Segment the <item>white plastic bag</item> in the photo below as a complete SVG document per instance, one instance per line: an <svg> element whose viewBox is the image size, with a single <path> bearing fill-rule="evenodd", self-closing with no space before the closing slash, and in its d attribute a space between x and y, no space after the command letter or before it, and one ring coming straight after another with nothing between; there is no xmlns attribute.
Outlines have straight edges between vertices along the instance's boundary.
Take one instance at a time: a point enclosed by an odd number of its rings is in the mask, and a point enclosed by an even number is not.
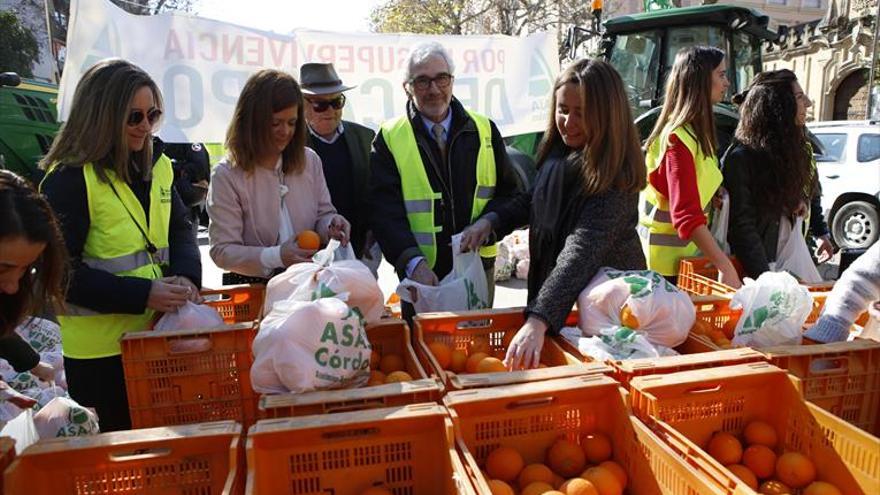
<svg viewBox="0 0 880 495"><path fill-rule="evenodd" d="M488 298L488 286L485 272L480 255L476 251L460 253L461 234L456 234L452 239L453 261L453 270L443 278L437 286L430 286L419 283L407 278L398 285L396 292L401 299L412 304L417 313L444 311L454 311L484 309L492 306ZM415 291L415 296L411 293L411 289Z"/></svg>
<svg viewBox="0 0 880 495"><path fill-rule="evenodd" d="M369 378L369 368L371 348L366 336L364 320L356 309L352 309L342 300L335 298L322 298L311 302L293 301L280 301L274 304L272 311L262 320L259 332L253 343L254 362L251 369L251 380L254 390L260 393L306 392L316 390L356 387L365 384Z"/></svg>
<svg viewBox="0 0 880 495"><path fill-rule="evenodd" d="M61 341L60 328L58 324L46 319L33 317L28 319L16 328L16 332L36 351L41 354L45 352L61 352Z"/></svg>
<svg viewBox="0 0 880 495"><path fill-rule="evenodd" d="M367 266L356 258L350 244L342 248L337 240L331 240L325 249L316 253L311 263L299 263L292 265L284 272L271 279L267 286L264 307L264 314L271 313L274 304L281 301L292 301L307 302L326 297L341 297L353 308L357 308L368 323L373 323L380 319L384 310L384 298L380 287Z"/></svg>
<svg viewBox="0 0 880 495"><path fill-rule="evenodd" d="M726 190L721 189L722 204L721 208L713 208L712 220L712 224L709 231L721 250L726 254L730 254L730 247L727 238L729 224L730 204L730 197Z"/></svg>
<svg viewBox="0 0 880 495"><path fill-rule="evenodd" d="M737 290L730 303L731 309L742 309L743 313L738 322L732 342L736 345L756 347L763 347L801 344L802 328L812 308L812 299L807 289L799 284L796 279L786 272L765 272L759 276L757 280L746 279L743 287Z"/></svg>
<svg viewBox="0 0 880 495"><path fill-rule="evenodd" d="M599 336L583 337L579 329L575 328L563 328L560 333L563 337L577 347L580 353L601 362L629 359L662 357L679 354L673 350L662 346L652 345L643 334L626 327L615 326L600 330Z"/></svg>
<svg viewBox="0 0 880 495"><path fill-rule="evenodd" d="M33 416L34 425L41 439L47 439L59 437L87 436L100 433L97 415L90 409L82 406L72 399L67 397L58 397L53 399Z"/></svg>
<svg viewBox="0 0 880 495"><path fill-rule="evenodd" d="M222 317L216 309L210 306L196 304L190 301L188 301L174 313L165 313L156 323L154 327L154 331L166 331L187 330L222 327L225 323Z"/></svg>
<svg viewBox="0 0 880 495"><path fill-rule="evenodd" d="M34 423L34 414L32 410L28 409L11 420L0 430L0 436L10 437L14 439L16 452L19 455L28 447L40 440L40 438Z"/></svg>
<svg viewBox="0 0 880 495"><path fill-rule="evenodd" d="M797 217L793 226L787 216L783 215L779 225L779 236L776 261L773 270L789 272L805 283L819 283L823 280L810 255L809 248L803 235L803 217Z"/></svg>
<svg viewBox="0 0 880 495"><path fill-rule="evenodd" d="M638 330L652 344L672 348L684 342L696 319L695 308L688 295L680 291L661 275L652 271L622 271L607 267L603 267L578 297L579 327L585 335L601 336L603 330L621 326L620 313L623 306L627 305L640 324Z"/></svg>

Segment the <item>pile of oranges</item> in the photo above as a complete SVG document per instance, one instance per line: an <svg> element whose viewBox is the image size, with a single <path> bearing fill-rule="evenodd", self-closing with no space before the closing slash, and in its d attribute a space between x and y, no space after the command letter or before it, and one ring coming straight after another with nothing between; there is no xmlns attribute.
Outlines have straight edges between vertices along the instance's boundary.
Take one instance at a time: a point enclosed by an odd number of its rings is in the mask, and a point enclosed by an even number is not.
<svg viewBox="0 0 880 495"><path fill-rule="evenodd" d="M366 387L415 380L406 370L404 358L397 354L389 353L383 356L374 350L371 354L370 363L370 377Z"/></svg>
<svg viewBox="0 0 880 495"><path fill-rule="evenodd" d="M743 431L744 449L741 440L730 433L718 432L713 434L706 449L708 453L752 489L766 495L792 494L797 489L803 495L841 495L841 491L832 484L822 481L817 481L817 472L814 463L806 456L798 452L786 452L777 456L778 437L775 429L770 425L761 421L751 421Z"/></svg>
<svg viewBox="0 0 880 495"><path fill-rule="evenodd" d="M720 348L727 349L733 348L732 340L735 335L735 330L741 315L741 311L732 313L728 319L720 329L709 322L698 317L691 329L690 332L696 335L704 335Z"/></svg>
<svg viewBox="0 0 880 495"><path fill-rule="evenodd" d="M522 456L516 449L506 446L498 447L489 454L484 465L484 473L493 495L621 495L627 485L628 477L622 466L612 460L612 444L608 437L602 433L595 432L582 435L579 443L562 438L557 439L546 451L544 463L535 463L526 465Z"/></svg>
<svg viewBox="0 0 880 495"><path fill-rule="evenodd" d="M516 332L508 332L503 339L501 348L493 351L488 338L484 336L477 336L472 339L465 350L456 349L441 341L435 341L428 344L429 350L442 369L456 374L477 373L506 372L507 368L503 361L506 354L506 350ZM542 363L539 367L546 367Z"/></svg>

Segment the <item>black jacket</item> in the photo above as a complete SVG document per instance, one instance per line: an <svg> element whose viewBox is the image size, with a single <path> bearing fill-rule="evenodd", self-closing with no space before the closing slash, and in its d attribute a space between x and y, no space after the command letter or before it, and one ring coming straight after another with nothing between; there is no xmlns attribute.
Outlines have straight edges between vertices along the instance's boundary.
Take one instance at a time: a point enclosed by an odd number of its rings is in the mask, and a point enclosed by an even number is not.
<svg viewBox="0 0 880 495"><path fill-rule="evenodd" d="M20 373L33 369L40 362L40 356L32 347L13 330L7 335L0 337L0 359L6 359L15 371Z"/></svg>
<svg viewBox="0 0 880 495"><path fill-rule="evenodd" d="M61 229L70 258L71 271L67 299L70 303L103 313L141 314L145 311L152 281L141 278L115 275L103 270L91 268L82 263L81 257L90 227L90 222L83 167L62 165L47 176L41 186L41 190L46 196L60 222ZM194 237L187 207L182 202L176 189L172 188L172 199L169 232L170 263L165 275L181 275L191 280L197 287L201 286L201 268L200 253ZM129 185L145 211L149 211L150 183L136 176ZM160 141L154 143L153 152L155 161L162 154L163 145Z"/></svg>
<svg viewBox="0 0 880 495"><path fill-rule="evenodd" d="M367 186L370 180L370 160L371 144L375 137L376 133L368 128L353 122L343 121L344 132L341 136L347 146L352 160L351 167L355 186L354 213L345 215L351 226L351 242L357 256L361 257L365 248L369 219L367 202L369 189ZM327 187L333 195L334 184L328 181ZM307 146L312 146L313 136L309 132L309 142ZM326 159L321 156L322 164ZM325 168L328 163L324 163Z"/></svg>
<svg viewBox="0 0 880 495"><path fill-rule="evenodd" d="M207 188L200 188L192 185L203 180L210 181L211 168L209 154L206 148L200 143L164 143L164 154L171 160L174 173L174 186L177 190L183 203L189 207L198 207L204 203L207 193Z"/></svg>
<svg viewBox="0 0 880 495"><path fill-rule="evenodd" d="M480 144L476 126L459 101L453 97L451 104L452 118L447 144L448 158L446 163L441 163L439 147L427 131L420 115L411 101L407 103L407 114L413 127L420 154L432 188L442 194L442 200L435 206L436 222L444 227L436 239L438 250L434 271L438 278L445 276L452 268L451 237L471 224L471 213L476 185L476 159ZM403 276L407 264L413 257L422 255L409 226L403 200L400 176L393 157L380 132L374 141L370 159L371 174L369 203L370 225L386 259L396 267L399 275ZM490 212L511 199L517 191L518 181L510 163L503 140L496 126L491 123L492 143L495 159L497 183L494 197L484 209L484 213Z"/></svg>
<svg viewBox="0 0 880 495"><path fill-rule="evenodd" d="M753 194L754 178L759 174L764 173L762 169L768 161L768 157L762 152L754 150L734 141L722 158L723 185L730 197L730 208L728 230L728 242L731 248L731 254L735 255L741 263L747 276L754 278L769 270L769 263L776 260L780 218L783 214L782 210L771 211L764 207L759 207ZM828 228L823 216L821 206L821 190L810 200L810 218L809 233L817 237L828 234Z"/></svg>
<svg viewBox="0 0 880 495"><path fill-rule="evenodd" d="M638 215L638 193L622 193L615 191L589 196L583 193L579 167L580 155L566 155L567 149L558 149L541 165L532 191L518 195L516 199L493 214L498 215L499 234L503 235L528 222L530 226L529 239L530 262L527 285L528 289L526 315L533 315L548 323L550 334L557 334L581 292L603 266L626 270L643 270L647 266L636 230Z"/></svg>

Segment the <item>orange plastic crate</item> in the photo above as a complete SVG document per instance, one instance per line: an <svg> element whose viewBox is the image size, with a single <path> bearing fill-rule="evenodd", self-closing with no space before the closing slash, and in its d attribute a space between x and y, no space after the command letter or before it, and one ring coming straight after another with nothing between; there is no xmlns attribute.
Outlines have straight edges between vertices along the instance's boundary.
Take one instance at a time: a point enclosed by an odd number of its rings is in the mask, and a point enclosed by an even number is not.
<svg viewBox="0 0 880 495"><path fill-rule="evenodd" d="M477 491L482 495L492 494L480 469L491 452L502 445L513 448L523 456L525 464L544 463L546 451L557 438L564 437L576 443L584 433L603 432L612 440L613 450L612 457L627 473L629 480L625 493L632 495L667 494L671 495L724 493L713 487L712 482L688 466L640 421L630 413L625 400L625 394L611 378L599 374L540 382L525 383L485 389L450 392L443 400L453 418L458 446Z"/></svg>
<svg viewBox="0 0 880 495"><path fill-rule="evenodd" d="M131 420L134 428L165 426L231 419L248 426L257 419L258 396L251 387L249 373L253 360L251 348L256 332L257 319L261 316L264 286L237 286L226 289L207 291L203 293L211 302L231 324L221 328L187 330L168 332L137 332L125 334L120 340Z"/></svg>
<svg viewBox="0 0 880 495"><path fill-rule="evenodd" d="M395 383L363 388L284 394L263 395L260 400L260 418L277 418L350 411L371 408L388 407L427 402L437 402L443 393L443 385L435 378L429 378L416 356L411 341L409 328L405 321L396 319L388 319L367 327L366 332L373 350L381 355L393 353L403 357L407 371L415 380L408 382Z"/></svg>
<svg viewBox="0 0 880 495"><path fill-rule="evenodd" d="M428 348L429 343L438 341L447 344L450 348L466 351L473 337L486 338L493 353L506 351L503 341L506 335L516 333L525 322L522 308L499 309L461 312L432 313L415 316L414 323L416 331L416 353L429 373L442 379L448 390L459 390L550 379L596 373L610 373L612 369L600 363L582 363L580 359L564 351L554 339L545 338L540 360L547 368L518 371L475 374L455 374L442 369Z"/></svg>
<svg viewBox="0 0 880 495"><path fill-rule="evenodd" d="M694 295L729 295L735 293L735 289L718 281L719 271L707 257L687 257L680 259L677 283L679 288ZM810 292L825 292L830 290L834 284L833 280L814 284L803 284ZM741 278L743 275L743 269L736 257L729 257Z"/></svg>
<svg viewBox="0 0 880 495"><path fill-rule="evenodd" d="M853 341L826 344L772 347L760 349L770 363L787 371L798 378L798 383L805 399L868 432L880 436L880 343L870 340L857 339Z"/></svg>
<svg viewBox="0 0 880 495"><path fill-rule="evenodd" d="M751 363L727 367L634 378L631 383L632 405L637 415L658 431L661 437L689 463L713 479L726 494L756 494L702 449L715 431L723 431L738 435L749 422L760 419L774 427L780 440L777 452L798 451L810 457L816 466L818 479L833 483L845 494L880 494L880 440L805 401L785 371L766 363Z"/></svg>
<svg viewBox="0 0 880 495"><path fill-rule="evenodd" d="M38 442L19 455L5 473L4 484L7 494L74 494L107 495L124 493L134 495L177 494L211 494L234 495L240 492L243 480L237 465L241 426L231 421L192 425L114 432L88 437L57 438Z"/></svg>
<svg viewBox="0 0 880 495"><path fill-rule="evenodd" d="M619 360L610 363L614 370L613 377L628 390L631 379L640 376L671 373L697 369L712 368L754 362L762 362L766 360L765 355L750 348L738 348L718 351L654 358Z"/></svg>
<svg viewBox="0 0 880 495"><path fill-rule="evenodd" d="M0 495L4 494L3 483L3 473L8 466L14 461L16 453L15 448L15 440L9 437L0 437Z"/></svg>
<svg viewBox="0 0 880 495"><path fill-rule="evenodd" d="M475 493L454 448L451 422L444 408L436 404L419 404L336 414L260 421L248 431L247 450L248 475L246 493L250 495L279 494L302 495L359 495L371 486L384 486L397 495L454 495L471 495Z"/></svg>

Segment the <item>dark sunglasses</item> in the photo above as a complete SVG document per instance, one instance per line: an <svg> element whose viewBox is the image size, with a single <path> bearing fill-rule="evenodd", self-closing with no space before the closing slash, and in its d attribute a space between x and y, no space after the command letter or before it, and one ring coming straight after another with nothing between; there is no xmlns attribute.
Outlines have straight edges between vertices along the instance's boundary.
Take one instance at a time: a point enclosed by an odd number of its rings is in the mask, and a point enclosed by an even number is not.
<svg viewBox="0 0 880 495"><path fill-rule="evenodd" d="M146 116L142 110L136 110L131 112L127 120L127 124L132 127L140 125L143 120L146 117L150 125L154 125L158 121L162 114L162 110L154 108L146 113Z"/></svg>
<svg viewBox="0 0 880 495"><path fill-rule="evenodd" d="M346 100L345 95L341 95L331 100L307 100L312 107L313 111L320 113L325 111L332 106L336 111L344 107Z"/></svg>
<svg viewBox="0 0 880 495"><path fill-rule="evenodd" d="M440 89L447 88L451 83L453 79L453 75L446 73L442 73L432 78L425 76L420 76L415 78L410 81L414 88L421 91L427 90L433 82Z"/></svg>

